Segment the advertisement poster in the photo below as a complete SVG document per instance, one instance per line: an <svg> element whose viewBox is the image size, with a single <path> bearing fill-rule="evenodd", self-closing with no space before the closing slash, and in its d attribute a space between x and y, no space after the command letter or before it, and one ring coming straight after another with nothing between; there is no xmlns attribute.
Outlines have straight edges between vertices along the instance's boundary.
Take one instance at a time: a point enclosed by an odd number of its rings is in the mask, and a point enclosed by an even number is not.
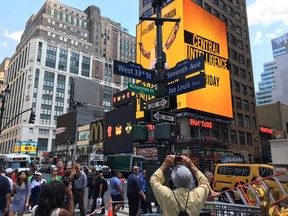
<svg viewBox="0 0 288 216"><path fill-rule="evenodd" d="M204 57L205 66L204 70L197 73L187 74L184 80L197 75L201 72L205 73L205 77L206 87L201 89L182 94L177 95L177 109L179 110L187 108L207 113L219 117L223 117L228 119L233 118L231 96L230 78L228 66L228 49L226 31L226 24L222 21L205 10L190 0L176 0L171 3L162 9L162 17L168 18L181 19L180 23L170 22L164 22L162 29L162 46L163 50L166 54L166 64L165 62L166 73L179 62L188 59L192 60L202 56ZM155 65L156 39L156 26L154 21L143 21L137 25L137 63L142 65L144 68L153 70ZM179 82L177 74L181 74L183 71L174 70L175 82ZM181 68L181 70L191 71L198 65L190 65L190 68ZM144 114L137 110L136 114L136 118L141 118ZM145 95L140 96L147 101L154 97ZM154 87L155 86L146 82L146 86Z"/></svg>

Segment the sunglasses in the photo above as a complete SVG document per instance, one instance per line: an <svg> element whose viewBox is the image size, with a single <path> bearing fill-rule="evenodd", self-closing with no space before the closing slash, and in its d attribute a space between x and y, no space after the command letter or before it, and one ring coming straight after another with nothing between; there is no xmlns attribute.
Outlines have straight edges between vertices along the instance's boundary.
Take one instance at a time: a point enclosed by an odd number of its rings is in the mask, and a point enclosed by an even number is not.
<svg viewBox="0 0 288 216"><path fill-rule="evenodd" d="M53 172L58 172L58 170L53 170Z"/></svg>

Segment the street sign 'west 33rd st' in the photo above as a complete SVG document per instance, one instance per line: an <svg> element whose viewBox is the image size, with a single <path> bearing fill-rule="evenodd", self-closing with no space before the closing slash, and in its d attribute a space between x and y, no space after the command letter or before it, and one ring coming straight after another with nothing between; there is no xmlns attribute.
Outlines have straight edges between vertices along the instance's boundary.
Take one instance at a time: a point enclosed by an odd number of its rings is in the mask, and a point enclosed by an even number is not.
<svg viewBox="0 0 288 216"><path fill-rule="evenodd" d="M205 74L206 73L200 73L200 74L184 80L177 82L167 86L168 94L172 96L173 95L177 95L200 89L206 87Z"/></svg>
<svg viewBox="0 0 288 216"><path fill-rule="evenodd" d="M127 63L114 60L113 68L114 70L114 74L120 75L132 78L137 79L151 83L155 83L155 71L149 70L143 68L142 65L130 62Z"/></svg>

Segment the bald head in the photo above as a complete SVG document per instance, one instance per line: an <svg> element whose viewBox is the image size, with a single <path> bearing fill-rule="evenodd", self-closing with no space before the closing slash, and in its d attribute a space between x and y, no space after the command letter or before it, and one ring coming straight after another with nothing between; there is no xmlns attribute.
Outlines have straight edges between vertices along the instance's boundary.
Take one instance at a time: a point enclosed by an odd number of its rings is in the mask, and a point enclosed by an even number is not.
<svg viewBox="0 0 288 216"><path fill-rule="evenodd" d="M134 166L133 168L133 172L137 174L138 176L139 172L139 167L138 166Z"/></svg>

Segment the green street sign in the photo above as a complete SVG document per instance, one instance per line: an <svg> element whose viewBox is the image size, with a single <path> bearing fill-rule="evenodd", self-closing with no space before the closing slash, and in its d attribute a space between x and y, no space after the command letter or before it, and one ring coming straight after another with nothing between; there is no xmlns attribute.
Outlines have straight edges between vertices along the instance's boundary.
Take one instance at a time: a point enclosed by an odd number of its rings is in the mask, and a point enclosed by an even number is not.
<svg viewBox="0 0 288 216"><path fill-rule="evenodd" d="M152 96L155 96L155 89L146 87L142 85L138 84L136 84L128 83L128 91L144 94Z"/></svg>

